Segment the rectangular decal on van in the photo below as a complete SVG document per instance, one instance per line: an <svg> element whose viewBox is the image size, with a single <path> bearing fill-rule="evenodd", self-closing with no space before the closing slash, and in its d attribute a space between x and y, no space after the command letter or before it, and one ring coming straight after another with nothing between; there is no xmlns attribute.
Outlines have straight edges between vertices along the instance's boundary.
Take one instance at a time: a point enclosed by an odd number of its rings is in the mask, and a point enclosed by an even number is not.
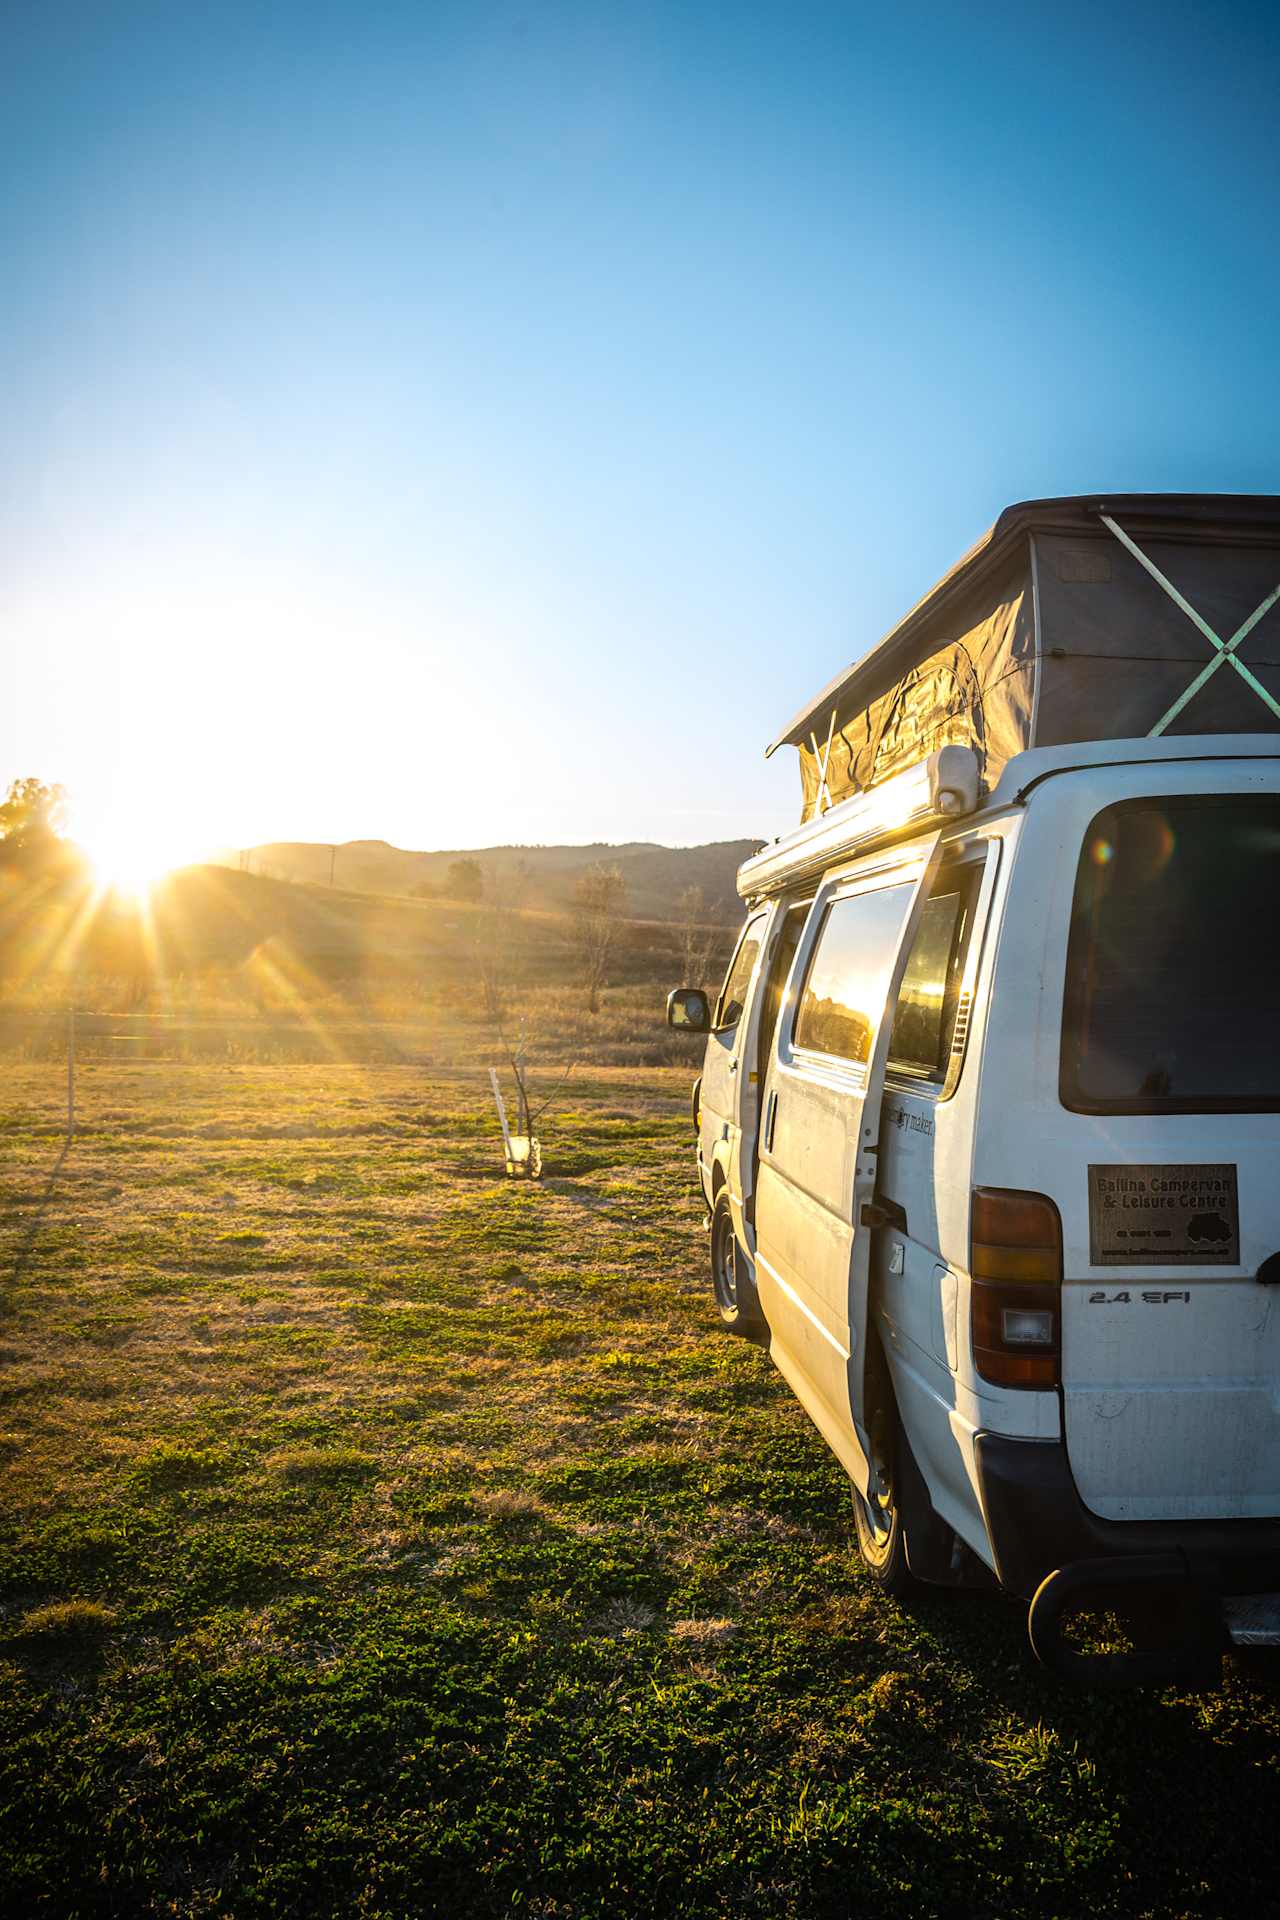
<svg viewBox="0 0 1280 1920"><path fill-rule="evenodd" d="M1095 1265L1239 1264L1239 1232L1236 1165L1225 1163L1200 1164L1089 1164L1090 1262Z"/></svg>

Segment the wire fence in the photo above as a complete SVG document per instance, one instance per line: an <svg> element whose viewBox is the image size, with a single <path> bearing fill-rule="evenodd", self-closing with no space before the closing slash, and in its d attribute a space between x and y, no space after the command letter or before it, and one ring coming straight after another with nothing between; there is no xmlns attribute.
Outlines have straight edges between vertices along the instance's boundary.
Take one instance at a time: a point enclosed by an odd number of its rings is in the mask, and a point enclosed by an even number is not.
<svg viewBox="0 0 1280 1920"><path fill-rule="evenodd" d="M501 1039L478 988L428 1004L405 1006L299 1000L294 1006L149 1008L139 1011L111 1011L77 1002L37 1007L0 1003L0 1061L61 1062L71 1049L79 1062L166 1062L215 1065L304 1065L401 1066L450 1070L486 1066ZM695 1057L687 1036L669 1031L664 1020L666 985L662 983L612 989L595 1016L588 1011L583 990L568 985L523 993L512 1014L528 1032L530 1057L540 1069L582 1062L601 1067L691 1065Z"/></svg>
<svg viewBox="0 0 1280 1920"><path fill-rule="evenodd" d="M342 1044L343 1032L330 1026L320 1031L313 1020L204 1017L182 1014L110 1012L71 1004L58 1009L0 1008L0 1050L16 1065L27 1065L34 1073L22 1076L22 1103L34 1102L23 1117L44 1167L34 1167L9 1196L8 1226L20 1223L16 1237L3 1236L0 1281L5 1287L19 1283L76 1158L70 1154L80 1134L93 1134L104 1085L101 1070L114 1064L155 1063L204 1069L248 1065L436 1064L401 1032L372 1033L367 1022L351 1022L348 1037L356 1053L349 1058ZM114 1084L110 1102L120 1100Z"/></svg>

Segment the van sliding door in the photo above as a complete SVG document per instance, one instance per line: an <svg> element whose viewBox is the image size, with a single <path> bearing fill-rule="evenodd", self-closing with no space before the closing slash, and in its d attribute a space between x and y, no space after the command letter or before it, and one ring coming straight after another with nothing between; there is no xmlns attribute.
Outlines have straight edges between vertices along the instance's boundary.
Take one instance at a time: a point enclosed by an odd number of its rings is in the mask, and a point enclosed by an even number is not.
<svg viewBox="0 0 1280 1920"><path fill-rule="evenodd" d="M894 1006L938 859L939 835L899 856L826 885L817 897L796 958L798 994L784 1012L766 1086L756 1211L757 1284L771 1331L771 1356L857 1485L865 1492L870 1482L864 1408L870 1232L860 1221L861 1208L874 1197L881 1107Z"/></svg>

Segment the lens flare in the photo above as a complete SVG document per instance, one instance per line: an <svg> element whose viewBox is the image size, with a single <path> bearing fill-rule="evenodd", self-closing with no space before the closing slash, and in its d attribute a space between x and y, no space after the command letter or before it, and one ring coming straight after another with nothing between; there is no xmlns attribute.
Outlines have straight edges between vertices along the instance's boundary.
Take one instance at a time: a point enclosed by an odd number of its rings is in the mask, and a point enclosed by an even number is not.
<svg viewBox="0 0 1280 1920"><path fill-rule="evenodd" d="M176 866L182 864L182 855L172 842L167 842L161 834L146 832L111 833L86 838L85 845L103 890L143 900L161 879Z"/></svg>

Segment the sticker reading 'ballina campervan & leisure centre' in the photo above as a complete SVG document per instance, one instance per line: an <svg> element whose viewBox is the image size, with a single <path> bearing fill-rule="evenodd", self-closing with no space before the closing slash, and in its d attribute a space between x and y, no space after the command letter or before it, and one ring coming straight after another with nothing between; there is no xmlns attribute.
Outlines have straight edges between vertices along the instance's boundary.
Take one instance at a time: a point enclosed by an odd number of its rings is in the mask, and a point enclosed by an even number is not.
<svg viewBox="0 0 1280 1920"><path fill-rule="evenodd" d="M1236 1165L1222 1164L1091 1164L1088 1169L1089 1195L1090 1260L1093 1265L1234 1264L1239 1263L1239 1226Z"/></svg>

